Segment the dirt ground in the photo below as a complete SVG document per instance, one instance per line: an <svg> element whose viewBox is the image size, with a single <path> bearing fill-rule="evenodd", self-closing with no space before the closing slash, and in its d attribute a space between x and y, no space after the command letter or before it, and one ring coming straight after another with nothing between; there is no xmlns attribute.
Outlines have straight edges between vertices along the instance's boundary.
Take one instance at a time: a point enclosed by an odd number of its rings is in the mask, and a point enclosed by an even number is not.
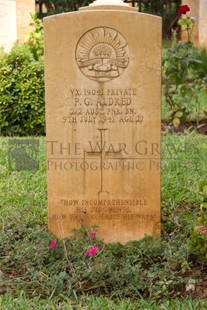
<svg viewBox="0 0 207 310"><path fill-rule="evenodd" d="M200 120L197 124L197 122L190 122L182 123L176 126L170 123L162 122L161 127L161 131L167 133L178 133L190 132L195 131L202 134L207 135L207 119L202 119L204 120Z"/></svg>

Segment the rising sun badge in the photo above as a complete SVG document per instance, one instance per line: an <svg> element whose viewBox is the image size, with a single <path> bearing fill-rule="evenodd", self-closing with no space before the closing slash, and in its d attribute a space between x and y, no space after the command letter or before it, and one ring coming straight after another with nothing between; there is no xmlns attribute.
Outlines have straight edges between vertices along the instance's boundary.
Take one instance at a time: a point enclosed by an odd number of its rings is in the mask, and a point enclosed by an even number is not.
<svg viewBox="0 0 207 310"><path fill-rule="evenodd" d="M82 73L90 79L100 82L106 82L116 78L120 76L124 71L127 67L129 62L129 52L128 45L125 39L118 31L111 28L105 27L99 27L91 30L85 33L80 39L76 47L76 59L78 66Z"/></svg>

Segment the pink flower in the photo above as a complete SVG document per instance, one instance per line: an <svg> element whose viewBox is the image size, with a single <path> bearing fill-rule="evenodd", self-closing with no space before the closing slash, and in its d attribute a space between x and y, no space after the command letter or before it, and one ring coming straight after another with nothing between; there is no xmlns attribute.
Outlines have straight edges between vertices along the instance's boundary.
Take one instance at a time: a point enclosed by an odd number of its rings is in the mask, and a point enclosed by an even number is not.
<svg viewBox="0 0 207 310"><path fill-rule="evenodd" d="M90 257L94 255L99 249L98 246L93 246L87 251L86 255Z"/></svg>
<svg viewBox="0 0 207 310"><path fill-rule="evenodd" d="M97 232L93 231L91 232L90 233L90 240L91 242L94 238L95 235L96 237L96 233Z"/></svg>
<svg viewBox="0 0 207 310"><path fill-rule="evenodd" d="M53 240L49 243L48 248L51 249L56 245L56 242L57 244L56 240Z"/></svg>
<svg viewBox="0 0 207 310"><path fill-rule="evenodd" d="M203 234L207 233L207 228L205 228L201 230L200 229L199 234Z"/></svg>
<svg viewBox="0 0 207 310"><path fill-rule="evenodd" d="M84 303L87 301L84 299L82 299L81 302Z"/></svg>

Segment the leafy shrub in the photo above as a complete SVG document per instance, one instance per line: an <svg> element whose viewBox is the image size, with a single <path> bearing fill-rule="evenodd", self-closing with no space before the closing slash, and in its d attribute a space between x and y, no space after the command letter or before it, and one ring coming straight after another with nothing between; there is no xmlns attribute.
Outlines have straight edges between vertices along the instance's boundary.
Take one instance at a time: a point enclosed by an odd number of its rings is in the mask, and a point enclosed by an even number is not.
<svg viewBox="0 0 207 310"><path fill-rule="evenodd" d="M179 18L177 23L180 27L182 32L185 32L187 36L187 42L176 42L176 32L175 30L174 47L169 49L164 55L163 60L163 88L166 101L170 108L170 115L172 122L175 127L178 127L181 121L189 121L192 115L196 115L197 126L198 128L200 115L204 115L205 111L201 111L200 94L203 90L204 94L206 80L203 68L205 68L205 57L199 57L200 50L195 48L191 40L192 31L195 24L195 19L185 14L191 10L187 5L183 5L178 9ZM185 18L181 18L182 15L185 15Z"/></svg>
<svg viewBox="0 0 207 310"><path fill-rule="evenodd" d="M174 47L171 48L166 51L163 56L163 92L166 101L169 106L171 119L174 124L178 124L183 121L189 121L191 116L193 112L197 115L197 119L199 118L200 112L199 93L205 89L205 81L200 73L202 70L203 62L198 58L194 48L192 42L177 42Z"/></svg>
<svg viewBox="0 0 207 310"><path fill-rule="evenodd" d="M0 134L12 136L13 135L33 135L44 134L45 113L44 100L44 77L43 62L42 60L36 61L31 51L29 46L25 44L21 46L14 46L10 53L2 53L0 57L0 90L1 94L0 99Z"/></svg>
<svg viewBox="0 0 207 310"><path fill-rule="evenodd" d="M207 263L207 180L205 180L201 182L200 187L200 191L202 195L203 199L203 201L200 208L201 212L201 216L197 219L197 223L192 232L189 238L189 242L188 243L189 247L189 251L193 254L199 257L199 258L203 263Z"/></svg>
<svg viewBox="0 0 207 310"><path fill-rule="evenodd" d="M146 237L142 240L129 242L124 245L119 243L111 244L105 244L97 237L93 227L91 232L83 226L79 229L74 231L74 235L69 239L54 241L50 242L54 237L39 227L34 230L22 226L20 227L7 227L1 239L0 243L2 274L3 284L1 288L1 293L9 292L18 293L17 289L25 291L28 296L40 295L43 297L48 297L61 295L72 298L86 294L92 294L96 296L104 295L113 298L123 298L130 297L135 299L144 298L153 298L158 299L166 297L172 297L179 296L184 292L185 275L187 271L180 267L186 259L186 250L181 246L180 241L169 246L168 242L160 242L160 240L154 237Z"/></svg>
<svg viewBox="0 0 207 310"><path fill-rule="evenodd" d="M32 16L32 22L31 20L30 26L32 26L34 30L31 32L30 33L29 38L27 43L33 55L35 60L41 60L43 56L44 49L43 34L43 25L42 20L37 17L37 14L33 15Z"/></svg>
<svg viewBox="0 0 207 310"><path fill-rule="evenodd" d="M206 82L207 80L207 51L204 49L195 49L194 52L194 57L196 57L196 59L202 62L202 65L197 68L198 70L197 69L198 77L200 78L204 78Z"/></svg>
<svg viewBox="0 0 207 310"><path fill-rule="evenodd" d="M88 4L94 1L88 0L40 0L40 5L44 5L46 7L47 11L47 15L52 15L61 13L66 12L73 11L77 11L79 7L90 5Z"/></svg>

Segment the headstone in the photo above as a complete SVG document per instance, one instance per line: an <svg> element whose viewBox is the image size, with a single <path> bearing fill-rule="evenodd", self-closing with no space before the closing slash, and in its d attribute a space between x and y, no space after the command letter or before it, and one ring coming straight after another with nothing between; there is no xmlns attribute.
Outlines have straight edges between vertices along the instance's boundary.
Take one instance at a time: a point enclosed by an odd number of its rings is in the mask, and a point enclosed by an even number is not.
<svg viewBox="0 0 207 310"><path fill-rule="evenodd" d="M199 45L202 49L203 48L207 49L207 0L200 0L199 15Z"/></svg>
<svg viewBox="0 0 207 310"><path fill-rule="evenodd" d="M16 0L16 5L17 25L17 34L18 42L20 43L24 43L32 29L31 25L30 27L31 18L31 14L34 14L35 12L35 1L27 0Z"/></svg>
<svg viewBox="0 0 207 310"><path fill-rule="evenodd" d="M35 12L35 1L27 0L0 0L0 47L4 47L5 51L9 51L12 47L14 43L18 40L19 43L24 43L32 29L32 28L29 24L31 21L31 16L30 14Z"/></svg>
<svg viewBox="0 0 207 310"><path fill-rule="evenodd" d="M72 229L80 227L82 222L89 226L96 224L99 228L99 235L106 242L125 242L142 238L146 234L160 233L160 139L161 71L161 17L138 13L135 9L122 5L92 5L77 12L67 13L44 18L45 56L46 112L48 209L49 229L61 239L70 236Z"/></svg>
<svg viewBox="0 0 207 310"><path fill-rule="evenodd" d="M4 47L5 51L9 51L17 39L16 18L16 1L14 0L0 0L0 47Z"/></svg>

